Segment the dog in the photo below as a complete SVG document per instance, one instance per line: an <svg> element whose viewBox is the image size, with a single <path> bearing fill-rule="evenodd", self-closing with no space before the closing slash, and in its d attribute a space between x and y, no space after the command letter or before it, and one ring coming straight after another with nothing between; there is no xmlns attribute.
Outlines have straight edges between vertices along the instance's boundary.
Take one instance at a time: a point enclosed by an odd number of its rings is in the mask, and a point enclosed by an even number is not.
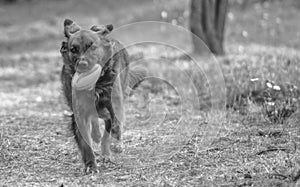
<svg viewBox="0 0 300 187"><path fill-rule="evenodd" d="M110 146L112 137L116 139L121 145L122 139L122 131L125 120L124 101L126 89L129 87L133 88L145 78L145 72L139 71L134 71L130 70L128 53L121 43L108 36L113 29L112 25L93 26L88 30L83 29L73 21L69 19L65 19L64 24L64 34L67 40L62 42L61 50L60 50L63 60L63 64L61 72L61 78L62 88L68 107L74 112L72 104L72 80L75 72L81 73L87 64L99 64L102 68L101 76L97 81L95 85L95 104L98 116L104 120L105 124L105 130L101 139L101 153L103 158L110 159ZM71 127L83 159L85 173L91 173L98 172L94 151L90 145L86 142L77 126L74 114L71 117ZM92 138L96 141L99 137L98 133L91 134ZM92 133L99 127L93 127Z"/></svg>

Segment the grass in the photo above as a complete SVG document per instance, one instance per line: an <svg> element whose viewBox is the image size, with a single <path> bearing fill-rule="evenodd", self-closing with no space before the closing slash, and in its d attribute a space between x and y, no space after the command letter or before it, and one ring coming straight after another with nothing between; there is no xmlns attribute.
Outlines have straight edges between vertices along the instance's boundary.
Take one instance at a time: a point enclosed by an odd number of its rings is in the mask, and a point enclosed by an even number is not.
<svg viewBox="0 0 300 187"><path fill-rule="evenodd" d="M193 95L195 90L190 86L182 70L187 73L194 72L190 60L178 58L182 53L169 46L146 44L129 48L129 53L149 60L140 60L148 71L154 75L162 77L177 87L170 86L157 79L145 81L128 99L126 105L127 123L124 133L125 152L113 155L113 163L103 163L99 160L100 174L84 175L80 155L69 128L69 119L63 113L68 110L61 94L59 78L61 60L58 51L61 39L60 33L62 17L70 14L63 12L56 17L51 36L42 34L36 37L30 36L24 40L16 38L10 43L11 36L1 45L0 68L0 151L0 186L96 186L100 185L107 186L298 186L300 176L299 163L299 110L281 124L270 123L262 114L260 105L251 104L246 116L232 110L199 110L199 105L193 109L197 97L201 95L199 103L205 105L210 98L208 85L205 75L200 74L194 81L201 89L199 95ZM280 83L289 82L299 87L299 53L297 21L300 16L295 7L291 8L287 3L277 3L266 5L254 5L245 10L246 15L236 7L231 8L234 19L229 19L226 37L226 57L217 59L225 79L226 88L245 92L249 85L249 79L257 77L263 80L267 79ZM26 28L38 23L49 23L48 17L42 17L38 21L35 16L28 15L28 7L18 14L14 14L1 17L2 23L15 34L21 25ZM130 20L159 19L159 11L168 6L158 8L149 8L148 12L134 11L132 15L140 15ZM71 1L62 1L55 4L48 2L51 7L45 15L51 15L63 10ZM103 17L95 21L108 20L114 22L124 15L129 8L125 5L124 9L117 10L116 15ZM268 29L259 26L264 13L268 13ZM174 3L175 10L171 15L175 17L185 13ZM274 38L269 35L270 29L283 30ZM8 10L16 12L21 4L5 6ZM114 3L108 3L101 10L118 8ZM189 90L190 99L184 99L181 90ZM174 38L168 37L182 44L186 39L178 36ZM279 15L282 23L280 27L273 22ZM205 64L202 69L212 73L211 66ZM96 16L96 6L86 18ZM85 6L77 6L88 8L94 5L92 0ZM85 20L82 14L73 12L73 15ZM188 51L192 46L187 45L182 48ZM9 36L9 32L4 28L5 36ZM31 4L35 8L42 4ZM135 32L151 32L140 30ZM154 16L147 13L155 12ZM43 32L39 27L38 32Z"/></svg>

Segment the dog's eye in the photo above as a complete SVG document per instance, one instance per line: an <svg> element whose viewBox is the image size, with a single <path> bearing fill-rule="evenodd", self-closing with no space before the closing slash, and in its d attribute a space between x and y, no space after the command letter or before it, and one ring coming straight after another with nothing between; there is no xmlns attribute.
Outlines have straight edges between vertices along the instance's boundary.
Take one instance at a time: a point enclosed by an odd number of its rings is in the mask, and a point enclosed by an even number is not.
<svg viewBox="0 0 300 187"><path fill-rule="evenodd" d="M74 47L73 47L69 50L73 53L78 53L78 48Z"/></svg>

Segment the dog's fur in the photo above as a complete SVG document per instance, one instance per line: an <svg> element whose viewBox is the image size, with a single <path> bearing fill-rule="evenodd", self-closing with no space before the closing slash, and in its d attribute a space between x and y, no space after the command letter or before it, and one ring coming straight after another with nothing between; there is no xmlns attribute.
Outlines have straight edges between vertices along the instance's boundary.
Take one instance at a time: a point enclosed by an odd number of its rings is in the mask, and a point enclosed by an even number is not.
<svg viewBox="0 0 300 187"><path fill-rule="evenodd" d="M71 84L73 75L79 68L79 63L83 58L89 63L99 63L103 68L101 77L98 80L95 87L96 108L100 118L104 119L105 123L105 130L101 142L101 148L102 156L109 159L110 151L110 135L119 141L121 141L122 126L125 122L125 118L123 102L125 90L129 86L133 87L137 83L141 81L145 75L143 73L133 72L129 70L129 65L128 54L125 48L117 41L107 36L113 29L112 25L102 26L95 26L91 27L91 30L83 30L74 22L68 19L66 19L64 23L64 31L67 41L62 42L61 52L64 64L63 65L61 75L61 80L63 88L63 92L68 106L72 110L72 89ZM94 152L90 146L83 139L77 127L74 116L72 114L72 129L75 136L75 139L81 152L86 172L93 172L97 171Z"/></svg>

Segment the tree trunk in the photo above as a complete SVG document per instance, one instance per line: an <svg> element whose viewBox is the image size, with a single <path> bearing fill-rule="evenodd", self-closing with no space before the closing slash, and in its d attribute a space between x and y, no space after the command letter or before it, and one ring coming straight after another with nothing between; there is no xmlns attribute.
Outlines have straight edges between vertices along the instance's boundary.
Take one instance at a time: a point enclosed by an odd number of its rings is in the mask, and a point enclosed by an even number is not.
<svg viewBox="0 0 300 187"><path fill-rule="evenodd" d="M193 34L192 38L194 47L194 52L199 53L204 53L208 47L214 54L219 55L223 55L224 53L223 45L224 35L224 30L227 10L228 0L191 0L190 28L190 29Z"/></svg>

